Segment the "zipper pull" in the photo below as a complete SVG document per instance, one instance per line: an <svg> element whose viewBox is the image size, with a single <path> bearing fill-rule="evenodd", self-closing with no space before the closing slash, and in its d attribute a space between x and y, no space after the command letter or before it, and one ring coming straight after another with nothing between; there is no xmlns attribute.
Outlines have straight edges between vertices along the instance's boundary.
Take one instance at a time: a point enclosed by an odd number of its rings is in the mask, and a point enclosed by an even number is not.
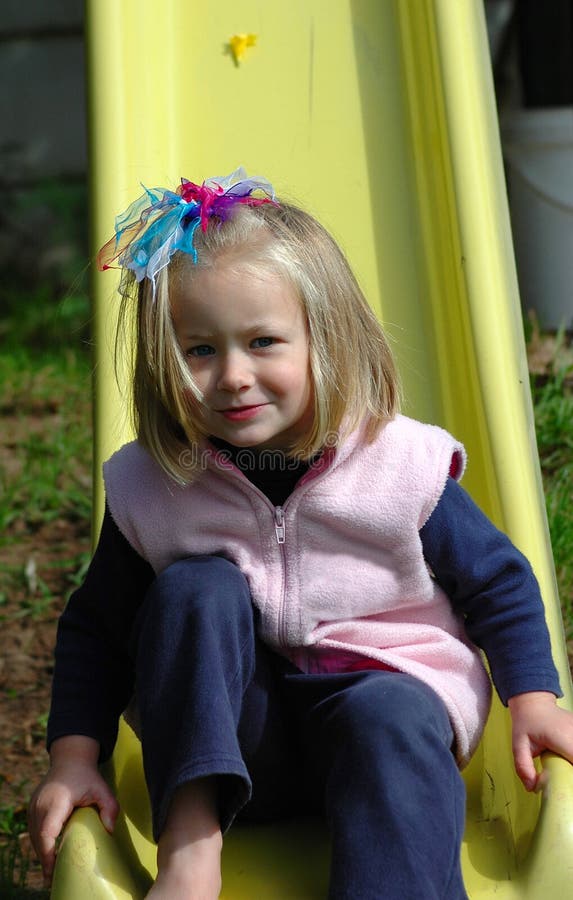
<svg viewBox="0 0 573 900"><path fill-rule="evenodd" d="M284 512L281 506L275 508L275 528L276 536L278 544L285 544L285 529Z"/></svg>

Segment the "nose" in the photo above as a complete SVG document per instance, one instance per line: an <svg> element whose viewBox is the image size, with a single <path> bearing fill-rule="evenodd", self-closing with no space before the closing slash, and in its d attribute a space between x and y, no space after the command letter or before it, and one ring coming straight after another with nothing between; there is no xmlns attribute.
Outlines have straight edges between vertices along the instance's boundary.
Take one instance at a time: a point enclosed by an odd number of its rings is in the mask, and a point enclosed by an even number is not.
<svg viewBox="0 0 573 900"><path fill-rule="evenodd" d="M238 351L231 351L220 357L220 366L217 381L217 389L224 391L235 392L247 389L252 386L254 380L254 376L250 365L244 354Z"/></svg>

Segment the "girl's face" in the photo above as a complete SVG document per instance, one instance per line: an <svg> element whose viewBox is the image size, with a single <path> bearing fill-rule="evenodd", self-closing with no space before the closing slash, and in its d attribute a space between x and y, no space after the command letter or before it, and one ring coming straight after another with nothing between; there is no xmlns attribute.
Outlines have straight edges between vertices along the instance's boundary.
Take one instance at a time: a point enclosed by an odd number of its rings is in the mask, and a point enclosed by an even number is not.
<svg viewBox="0 0 573 900"><path fill-rule="evenodd" d="M220 268L195 272L188 281L183 277L170 288L172 314L177 341L187 360L194 379L205 399L200 411L201 423L208 433L238 447L257 447L263 449L287 449L309 430L313 414L313 394L310 375L308 338L305 314L293 290L280 276L270 273L254 274L245 270Z"/></svg>

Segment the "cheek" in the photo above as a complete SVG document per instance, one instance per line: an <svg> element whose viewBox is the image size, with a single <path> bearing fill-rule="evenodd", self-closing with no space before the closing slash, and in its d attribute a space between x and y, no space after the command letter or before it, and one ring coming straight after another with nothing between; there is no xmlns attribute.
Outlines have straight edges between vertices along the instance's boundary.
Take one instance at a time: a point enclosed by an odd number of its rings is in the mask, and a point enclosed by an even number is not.
<svg viewBox="0 0 573 900"><path fill-rule="evenodd" d="M260 374L260 382L266 382L269 387L277 394L283 396L298 396L305 390L305 386L308 380L297 361L289 360L274 365L271 370Z"/></svg>
<svg viewBox="0 0 573 900"><path fill-rule="evenodd" d="M200 395L204 396L209 392L210 386L211 376L208 370L204 367L190 367L189 371L193 381ZM191 389L188 389L188 394L193 397L195 403L200 402L199 401Z"/></svg>
<svg viewBox="0 0 573 900"><path fill-rule="evenodd" d="M285 378L283 384L288 385L290 380L292 399L297 401L297 404L306 408L313 403L314 397L313 383L311 377L310 368L305 369L301 367L297 367L292 370L290 379Z"/></svg>

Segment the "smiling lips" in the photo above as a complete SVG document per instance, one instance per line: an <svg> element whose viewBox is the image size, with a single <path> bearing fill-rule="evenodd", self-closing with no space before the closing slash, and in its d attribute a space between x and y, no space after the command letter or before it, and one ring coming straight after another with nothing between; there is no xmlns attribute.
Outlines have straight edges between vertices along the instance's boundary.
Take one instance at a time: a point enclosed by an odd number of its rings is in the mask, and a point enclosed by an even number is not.
<svg viewBox="0 0 573 900"><path fill-rule="evenodd" d="M223 417L231 421L244 421L255 417L265 404L256 404L239 407L233 407L217 411L223 416Z"/></svg>

